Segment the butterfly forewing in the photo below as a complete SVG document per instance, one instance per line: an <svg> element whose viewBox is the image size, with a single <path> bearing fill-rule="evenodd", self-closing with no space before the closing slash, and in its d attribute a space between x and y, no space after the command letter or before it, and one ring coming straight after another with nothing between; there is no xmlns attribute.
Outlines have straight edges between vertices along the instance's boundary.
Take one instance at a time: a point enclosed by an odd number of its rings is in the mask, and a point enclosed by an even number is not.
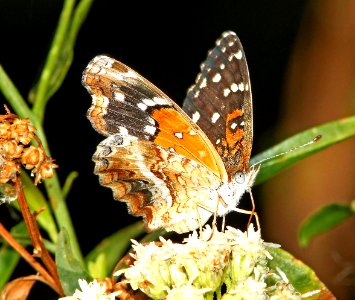
<svg viewBox="0 0 355 300"><path fill-rule="evenodd" d="M222 161L208 138L172 100L147 80L124 64L109 57L100 55L90 62L83 75L83 85L87 88L93 99L93 103L88 112L88 117L95 129L102 134L107 136L117 133L124 135L131 135L154 143L171 151L176 152L206 165L218 176L222 178L226 176Z"/></svg>
<svg viewBox="0 0 355 300"><path fill-rule="evenodd" d="M209 53L207 58L201 66L201 73L197 76L195 85L190 88L184 101L183 109L190 117L206 134L218 152L222 159L228 174L231 178L237 171L247 171L249 167L249 160L251 151L252 137L252 101L250 81L248 68L244 52L239 38L232 32L225 32L217 42L215 47Z"/></svg>

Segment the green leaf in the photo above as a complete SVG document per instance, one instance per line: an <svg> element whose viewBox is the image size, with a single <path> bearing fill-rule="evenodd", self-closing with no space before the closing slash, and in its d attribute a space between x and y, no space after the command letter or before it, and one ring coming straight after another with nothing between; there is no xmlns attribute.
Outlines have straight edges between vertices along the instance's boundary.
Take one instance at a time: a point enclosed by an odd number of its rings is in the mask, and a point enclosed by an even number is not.
<svg viewBox="0 0 355 300"><path fill-rule="evenodd" d="M14 110L16 114L23 118L26 117L30 117L31 121L33 118L32 113L26 102L14 84L1 65L0 66L0 90L11 106ZM1 105L1 109L3 109L3 105Z"/></svg>
<svg viewBox="0 0 355 300"><path fill-rule="evenodd" d="M106 261L105 272L99 271L106 276L110 274L119 260L127 251L131 243L130 240L135 238L141 235L144 231L144 227L142 222L137 222L122 229L110 236L101 241L86 257L85 260L87 264L93 266L97 261L99 256L104 255L104 260ZM93 275L92 273L89 274Z"/></svg>
<svg viewBox="0 0 355 300"><path fill-rule="evenodd" d="M298 161L319 151L353 136L355 136L355 116L350 117L341 119L324 124L310 129L295 135L289 138L275 146L255 156L251 160L251 165L256 165L261 162L261 167L256 180L255 185L263 182L275 175L282 170L290 166ZM296 149L283 155L272 158L271 157L290 150L302 145L318 136L318 134L322 136L320 140L310 145ZM262 162L265 159L269 159L264 162Z"/></svg>
<svg viewBox="0 0 355 300"><path fill-rule="evenodd" d="M68 233L63 229L59 234L57 246L56 257L56 263L60 280L64 291L66 295L72 295L75 291L75 289L79 288L78 279L84 279L87 281L92 281L92 279L85 269L82 268L80 262L74 258L72 250L70 244Z"/></svg>
<svg viewBox="0 0 355 300"><path fill-rule="evenodd" d="M21 244L24 247L28 247L26 246L32 245L27 229L26 225L24 221L21 221L13 227L11 228L10 232L13 238L15 238L17 242Z"/></svg>
<svg viewBox="0 0 355 300"><path fill-rule="evenodd" d="M298 260L286 251L280 248L273 248L271 247L267 249L271 255L272 255L273 259L268 261L268 266L270 269L277 270L284 272L288 280L299 293L302 294L302 299L335 299L335 298L322 282L318 278L313 270L299 260Z"/></svg>
<svg viewBox="0 0 355 300"><path fill-rule="evenodd" d="M46 60L45 65L38 82L30 92L29 97L30 101L34 104L33 111L41 121L43 120L46 104L51 97L59 88L62 84L65 78L73 60L74 47L77 35L91 7L93 0L81 0L75 9L75 0L65 0L63 7L52 43L51 47Z"/></svg>
<svg viewBox="0 0 355 300"><path fill-rule="evenodd" d="M20 258L20 256L16 251L9 247L4 245L0 249L0 291L5 284L6 284L13 272Z"/></svg>
<svg viewBox="0 0 355 300"><path fill-rule="evenodd" d="M94 278L103 278L107 277L106 264L107 266L106 258L104 253L99 253L97 257L96 256L96 260L88 262L88 270L90 275Z"/></svg>
<svg viewBox="0 0 355 300"><path fill-rule="evenodd" d="M64 185L62 189L63 197L66 198L69 193L71 188L74 181L78 176L79 175L77 171L72 171L67 177L65 181Z"/></svg>
<svg viewBox="0 0 355 300"><path fill-rule="evenodd" d="M307 246L310 242L312 238L333 228L355 214L355 201L353 201L352 205L347 204L335 203L327 205L323 207L317 211L305 220L301 226L299 232L299 242L301 246Z"/></svg>

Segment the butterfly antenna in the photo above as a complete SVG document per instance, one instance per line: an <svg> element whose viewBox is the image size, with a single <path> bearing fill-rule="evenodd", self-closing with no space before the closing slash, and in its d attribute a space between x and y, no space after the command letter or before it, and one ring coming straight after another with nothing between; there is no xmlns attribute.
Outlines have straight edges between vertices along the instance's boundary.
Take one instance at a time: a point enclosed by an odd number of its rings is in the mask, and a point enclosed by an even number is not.
<svg viewBox="0 0 355 300"><path fill-rule="evenodd" d="M320 140L322 136L323 135L319 135L317 136L311 140L301 145L295 147L283 152L277 154L270 157L265 158L254 164L251 166L253 167L257 165L259 165L264 162L271 159L287 154L294 151L312 144Z"/></svg>

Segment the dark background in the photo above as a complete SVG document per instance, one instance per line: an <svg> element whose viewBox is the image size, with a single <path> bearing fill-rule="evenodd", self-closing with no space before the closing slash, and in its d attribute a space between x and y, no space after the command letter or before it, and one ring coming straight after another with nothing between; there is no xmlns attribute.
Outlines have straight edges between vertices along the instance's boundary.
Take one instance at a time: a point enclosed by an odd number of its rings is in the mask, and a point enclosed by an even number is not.
<svg viewBox="0 0 355 300"><path fill-rule="evenodd" d="M213 1L167 2L159 5L150 1L140 3L135 1L99 1L95 2L79 34L75 48L73 63L63 84L48 104L44 126L53 157L59 165L58 174L62 184L69 173L75 169L79 174L68 197L67 202L84 254L88 253L102 238L139 219L128 215L125 204L113 201L111 191L100 186L97 177L92 173L94 165L91 159L97 144L104 138L94 131L86 117L86 112L91 102L90 96L81 85L81 73L92 58L99 54L107 54L123 62L137 71L156 85L180 105L188 87L193 83L199 70L199 65L205 58L208 51L223 31L232 29L240 37L248 60L254 101L254 155L274 144L278 128L277 121L280 116L280 107L288 64L300 26L306 10L307 1L294 0L260 1ZM62 6L62 1L2 1L0 3L0 62L23 96L27 97L29 90L37 80L44 62ZM8 210L1 205L0 218L5 218ZM245 199L242 204L249 208L249 200ZM5 99L0 94L0 104ZM258 186L254 190L258 195ZM236 219L235 213L230 219Z"/></svg>

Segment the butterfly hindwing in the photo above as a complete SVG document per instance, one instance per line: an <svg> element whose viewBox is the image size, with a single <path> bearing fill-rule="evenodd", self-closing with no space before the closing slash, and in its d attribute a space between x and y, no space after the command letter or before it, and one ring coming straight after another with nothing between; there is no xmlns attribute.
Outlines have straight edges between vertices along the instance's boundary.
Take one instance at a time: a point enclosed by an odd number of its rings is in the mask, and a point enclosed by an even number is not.
<svg viewBox="0 0 355 300"><path fill-rule="evenodd" d="M99 175L100 183L104 186L111 188L115 199L126 202L130 213L137 216L143 216L148 230L163 228L177 232L186 232L198 228L200 222L204 224L212 214L218 197L216 193L210 193L216 190L220 184L220 180L205 166L180 154L171 152L148 141L129 135L113 134L99 144L93 158L95 165L95 174ZM198 203L211 208L210 210L202 209Z"/></svg>

